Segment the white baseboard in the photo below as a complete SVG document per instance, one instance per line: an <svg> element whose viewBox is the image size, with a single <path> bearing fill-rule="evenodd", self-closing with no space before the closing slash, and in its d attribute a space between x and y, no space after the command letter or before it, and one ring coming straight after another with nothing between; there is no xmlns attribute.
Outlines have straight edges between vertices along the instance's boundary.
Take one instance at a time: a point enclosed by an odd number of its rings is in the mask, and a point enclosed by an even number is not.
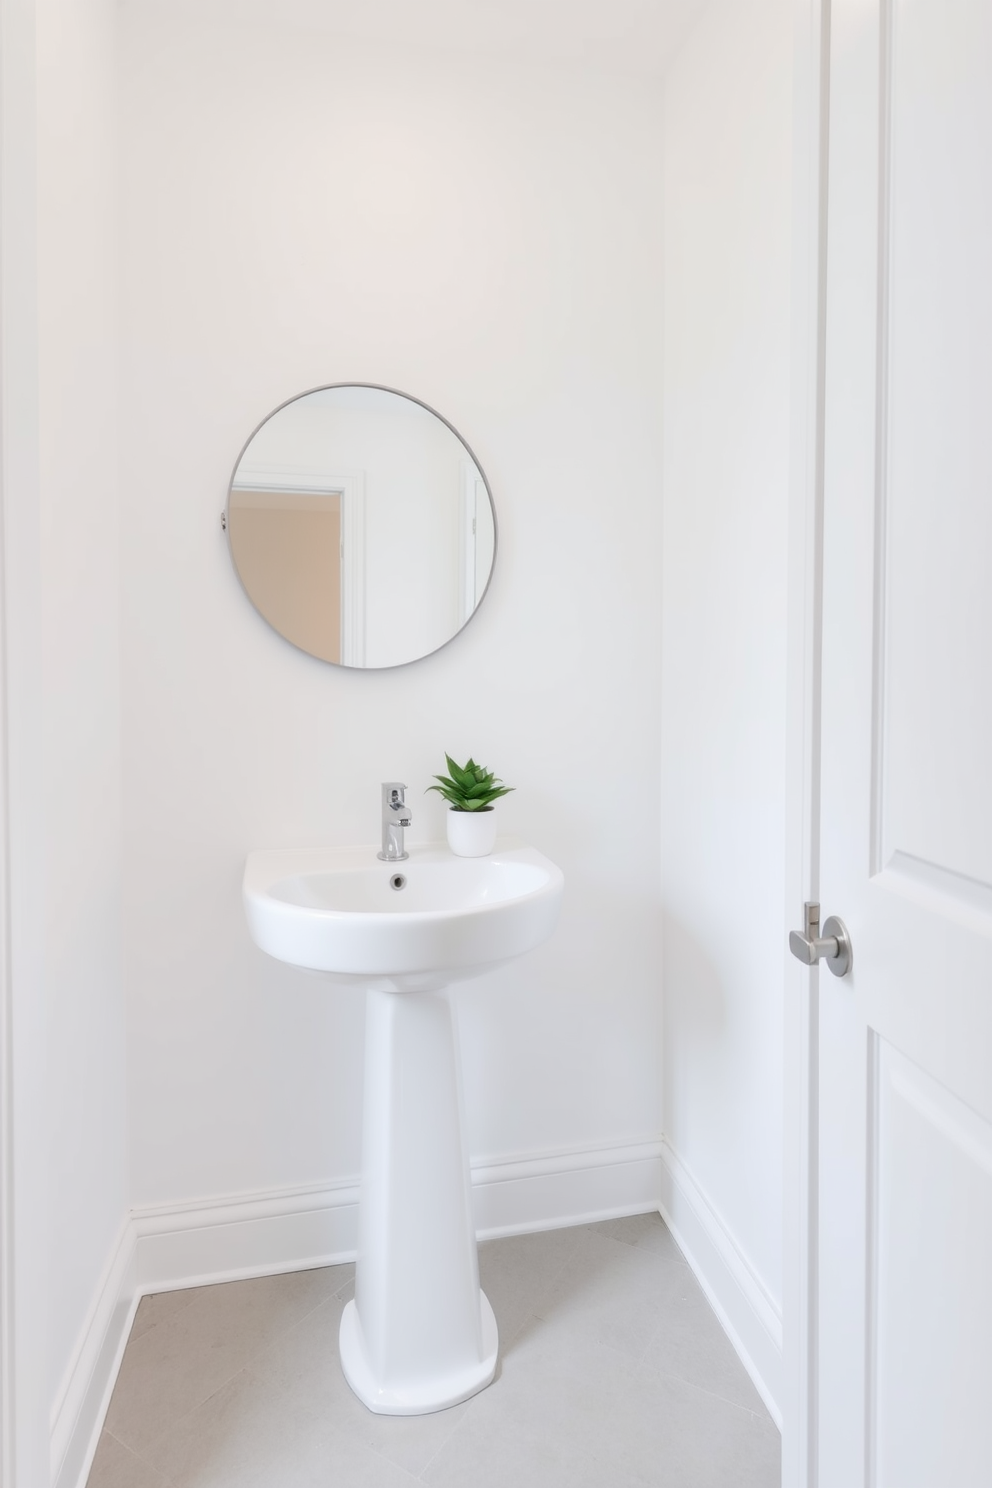
<svg viewBox="0 0 992 1488"><path fill-rule="evenodd" d="M357 1179L335 1184L240 1195L135 1210L126 1221L51 1422L53 1488L84 1488L139 1298L148 1293L322 1266L354 1259L357 1242ZM666 1143L657 1141L476 1160L471 1167L477 1234L482 1239L556 1228L660 1209L775 1420L780 1423L781 1318L707 1197Z"/></svg>
<svg viewBox="0 0 992 1488"><path fill-rule="evenodd" d="M777 1425L781 1431L783 1331L781 1313L709 1199L666 1141L662 1143L662 1181L660 1211Z"/></svg>
<svg viewBox="0 0 992 1488"><path fill-rule="evenodd" d="M52 1420L52 1482L55 1488L84 1488L138 1302L148 1293L327 1265L354 1259L357 1242L357 1178L337 1184L239 1195L134 1210L124 1226ZM578 1224L657 1209L661 1170L661 1142L653 1142L482 1160L471 1169L479 1239Z"/></svg>
<svg viewBox="0 0 992 1488"><path fill-rule="evenodd" d="M136 1287L135 1244L132 1224L129 1218L123 1222L100 1287L69 1370L60 1389L52 1415L50 1434L51 1481L56 1488L74 1488L85 1483L140 1295Z"/></svg>
<svg viewBox="0 0 992 1488"><path fill-rule="evenodd" d="M477 1233L480 1240L562 1227L657 1210L660 1189L662 1144L661 1140L589 1149L568 1149L536 1155L476 1160L472 1166L473 1194Z"/></svg>
<svg viewBox="0 0 992 1488"><path fill-rule="evenodd" d="M357 1241L358 1184L356 1179L335 1184L229 1196L204 1201L136 1209L132 1219L136 1240L136 1282L142 1294L333 1264L354 1259Z"/></svg>
<svg viewBox="0 0 992 1488"><path fill-rule="evenodd" d="M328 1265L353 1259L357 1248L358 1178L335 1184L137 1210L134 1214L137 1286L143 1293ZM570 1149L534 1155L479 1159L471 1164L477 1236L482 1239L578 1224L657 1208L661 1173L661 1141L588 1149Z"/></svg>

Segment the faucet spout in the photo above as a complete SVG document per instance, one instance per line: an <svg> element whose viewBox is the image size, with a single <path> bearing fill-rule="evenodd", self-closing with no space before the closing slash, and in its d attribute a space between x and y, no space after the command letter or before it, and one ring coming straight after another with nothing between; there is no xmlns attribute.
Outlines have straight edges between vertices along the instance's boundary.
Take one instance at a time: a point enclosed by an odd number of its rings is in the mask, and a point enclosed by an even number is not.
<svg viewBox="0 0 992 1488"><path fill-rule="evenodd" d="M412 824L412 811L405 801L406 785L396 782L385 782L381 788L382 810L382 845L378 855L379 859L389 862L401 861L410 857L404 846L404 829Z"/></svg>

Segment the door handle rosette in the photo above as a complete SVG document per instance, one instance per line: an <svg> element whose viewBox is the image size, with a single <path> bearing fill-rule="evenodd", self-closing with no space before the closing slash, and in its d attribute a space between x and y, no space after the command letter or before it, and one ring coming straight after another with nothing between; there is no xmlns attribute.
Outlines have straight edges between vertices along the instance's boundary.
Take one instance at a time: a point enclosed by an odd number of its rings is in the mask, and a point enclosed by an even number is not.
<svg viewBox="0 0 992 1488"><path fill-rule="evenodd" d="M822 937L820 933L820 904L808 901L804 905L804 931L790 931L789 948L793 955L807 966L814 966L823 961L832 974L841 978L849 972L852 962L852 949L850 937L845 925L839 917L831 916L824 922Z"/></svg>

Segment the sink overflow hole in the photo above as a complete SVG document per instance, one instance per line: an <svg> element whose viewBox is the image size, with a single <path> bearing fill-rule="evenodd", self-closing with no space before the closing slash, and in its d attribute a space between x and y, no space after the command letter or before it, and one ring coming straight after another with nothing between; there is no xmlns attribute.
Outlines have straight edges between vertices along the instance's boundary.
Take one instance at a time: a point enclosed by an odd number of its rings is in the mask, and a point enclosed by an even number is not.
<svg viewBox="0 0 992 1488"><path fill-rule="evenodd" d="M405 875L401 873L396 873L389 879L390 887L394 890L402 890L406 885L407 880Z"/></svg>

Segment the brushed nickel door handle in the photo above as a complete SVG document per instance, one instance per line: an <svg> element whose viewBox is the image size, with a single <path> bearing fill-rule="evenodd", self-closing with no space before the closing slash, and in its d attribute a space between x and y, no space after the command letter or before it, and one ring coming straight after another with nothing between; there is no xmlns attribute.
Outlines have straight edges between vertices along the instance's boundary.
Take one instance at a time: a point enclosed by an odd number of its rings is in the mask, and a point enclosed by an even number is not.
<svg viewBox="0 0 992 1488"><path fill-rule="evenodd" d="M845 925L839 917L831 916L824 922L822 937L820 933L820 904L808 901L804 905L804 932L791 931L789 938L789 948L793 955L808 966L816 965L822 960L834 976L842 977L849 972L852 962L852 949L850 937Z"/></svg>

